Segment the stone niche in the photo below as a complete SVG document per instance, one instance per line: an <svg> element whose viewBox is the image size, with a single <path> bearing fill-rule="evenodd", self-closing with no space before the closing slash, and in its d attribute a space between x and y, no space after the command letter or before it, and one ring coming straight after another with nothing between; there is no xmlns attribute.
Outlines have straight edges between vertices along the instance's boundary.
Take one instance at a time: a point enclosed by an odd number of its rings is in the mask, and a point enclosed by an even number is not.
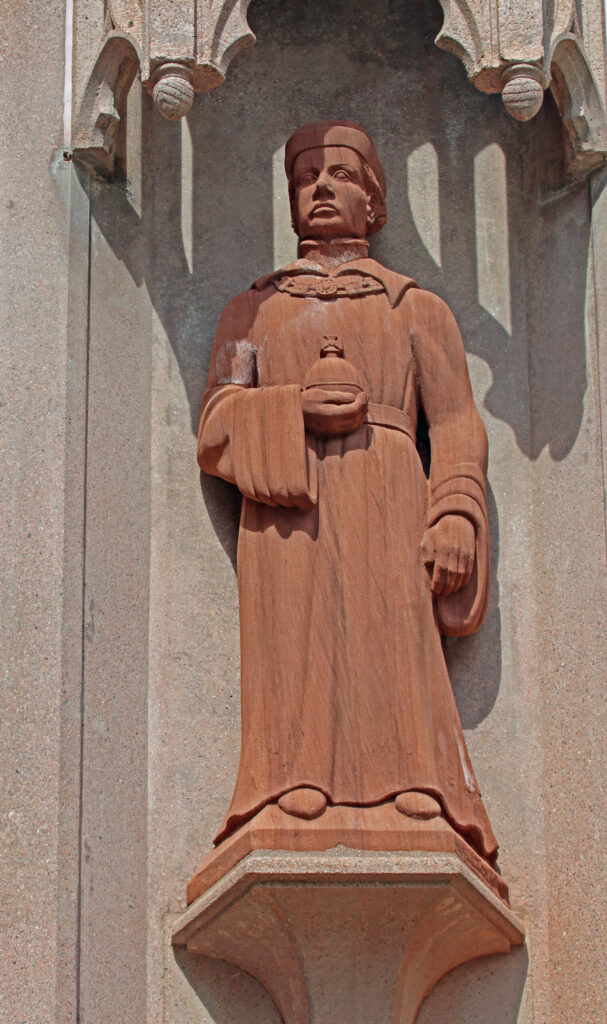
<svg viewBox="0 0 607 1024"><path fill-rule="evenodd" d="M87 380L86 563L83 697L79 998L83 1021L126 1020L152 1024L278 1024L284 996L269 997L250 961L212 945L209 928L236 898L245 917L258 902L288 906L308 935L316 912L323 944L285 971L297 986L304 975L330 987L313 956L332 961L331 923L346 931L360 911L376 960L354 950L350 959L379 1006L387 1007L398 987L404 949L428 909L458 900L480 924L488 957L459 966L430 992L418 1015L419 1024L490 1020L494 1024L590 1021L601 1000L601 973L589 952L562 936L595 932L600 887L593 868L603 848L588 827L587 780L570 736L593 733L589 707L602 696L601 675L579 649L595 650L605 583L595 572L602 556L596 525L603 518L594 310L598 309L590 184L571 164L571 146L556 86L529 124L512 119L499 96L473 89L458 57L435 46L444 14L438 2L254 0L247 14L256 45L235 58L221 87L197 97L182 120L163 119L138 81L130 50L122 63L113 182L78 171L79 200L89 212L87 362L75 367ZM444 644L468 746L500 847L499 867L509 885L512 910L451 853L416 859L415 850L357 859L352 849L239 860L228 876L186 908L186 885L210 847L233 788L239 753L238 614L235 567L239 497L226 483L200 476L195 467L195 434L215 325L226 301L263 273L290 261L295 252L282 167L284 141L297 124L334 115L362 123L375 138L388 178L388 225L374 243L377 258L445 298L457 316L464 338L476 401L490 436L489 509L492 538L492 597L488 620L478 635ZM398 963L377 965L384 947L370 926L398 905L402 923ZM550 547L574 549L580 534L586 538L575 575L546 555ZM585 693L559 691L557 679L577 674L581 659L587 671ZM358 894L326 878L344 873L357 876ZM115 100L114 89L88 91L89 112L100 97ZM86 47L79 4L76 11L77 47ZM594 58L594 88L602 95L601 60ZM416 980L418 1003L434 979ZM82 281L84 264L73 262L74 282ZM338 1024L328 991L327 1018ZM105 173L110 164L82 159Z"/></svg>

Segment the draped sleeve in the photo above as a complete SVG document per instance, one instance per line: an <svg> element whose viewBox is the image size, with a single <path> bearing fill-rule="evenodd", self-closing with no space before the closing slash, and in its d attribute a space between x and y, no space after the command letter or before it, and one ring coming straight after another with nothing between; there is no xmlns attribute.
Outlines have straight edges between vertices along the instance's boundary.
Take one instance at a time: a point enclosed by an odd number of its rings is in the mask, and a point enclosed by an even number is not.
<svg viewBox="0 0 607 1024"><path fill-rule="evenodd" d="M451 636L465 635L478 629L485 619L489 601L489 533L486 496L487 446L486 432L475 405L469 378L463 342L455 320L449 308L438 296L420 289L412 289L407 294L411 315L409 330L421 400L429 426L431 453L427 526L431 527L444 516L453 514L465 516L475 525L476 539L475 565L469 584L449 596L438 595L435 599L437 618L441 632Z"/></svg>
<svg viewBox="0 0 607 1024"><path fill-rule="evenodd" d="M301 387L295 384L257 387L256 351L248 338L259 300L259 293L252 290L238 296L228 304L220 319L212 353L207 389L203 397L198 438L198 462L203 471L220 477L236 485L246 498L271 506L310 508L317 501L316 461L307 445L301 402Z"/></svg>

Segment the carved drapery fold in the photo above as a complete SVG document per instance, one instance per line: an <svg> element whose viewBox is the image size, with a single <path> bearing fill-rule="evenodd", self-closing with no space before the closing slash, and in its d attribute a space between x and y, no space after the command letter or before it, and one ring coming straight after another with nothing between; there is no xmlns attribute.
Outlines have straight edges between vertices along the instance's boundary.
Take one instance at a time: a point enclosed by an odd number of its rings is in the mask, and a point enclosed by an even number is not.
<svg viewBox="0 0 607 1024"><path fill-rule="evenodd" d="M114 169L120 111L137 70L160 112L169 119L180 119L190 110L196 92L206 92L224 82L231 59L256 41L247 21L248 0L107 0L75 0L75 17L73 146L76 156L109 176ZM604 161L607 150L607 119L601 78L605 76L605 57L593 37L599 17L588 17L602 0L582 0L580 16L575 0L469 0L440 0L445 20L435 42L459 58L473 84L484 93L500 93L509 112L520 121L530 120L541 107L545 88L552 89L570 141L569 173L573 176L583 175Z"/></svg>

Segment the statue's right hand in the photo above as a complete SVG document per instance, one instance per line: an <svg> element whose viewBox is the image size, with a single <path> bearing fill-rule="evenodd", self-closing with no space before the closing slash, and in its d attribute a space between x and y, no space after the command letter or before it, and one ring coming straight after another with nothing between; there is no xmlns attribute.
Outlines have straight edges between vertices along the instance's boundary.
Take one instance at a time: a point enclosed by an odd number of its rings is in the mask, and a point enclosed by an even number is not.
<svg viewBox="0 0 607 1024"><path fill-rule="evenodd" d="M305 426L308 431L321 436L338 436L353 432L364 422L368 406L368 395L362 391L352 392L346 389L318 387L304 388L301 398Z"/></svg>

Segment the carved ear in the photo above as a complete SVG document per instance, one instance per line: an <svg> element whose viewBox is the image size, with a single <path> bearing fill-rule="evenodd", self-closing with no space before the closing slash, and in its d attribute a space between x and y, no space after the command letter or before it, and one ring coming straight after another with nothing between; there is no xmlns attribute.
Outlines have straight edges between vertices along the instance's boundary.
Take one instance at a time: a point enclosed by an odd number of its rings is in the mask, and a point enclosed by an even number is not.
<svg viewBox="0 0 607 1024"><path fill-rule="evenodd" d="M368 194L367 213L367 235L373 234L381 230L386 222L387 217L386 212L386 206L381 194L374 190Z"/></svg>
<svg viewBox="0 0 607 1024"><path fill-rule="evenodd" d="M375 230L377 230L377 224L380 213L380 205L377 193L374 190L368 193L367 206L367 233L371 233Z"/></svg>

